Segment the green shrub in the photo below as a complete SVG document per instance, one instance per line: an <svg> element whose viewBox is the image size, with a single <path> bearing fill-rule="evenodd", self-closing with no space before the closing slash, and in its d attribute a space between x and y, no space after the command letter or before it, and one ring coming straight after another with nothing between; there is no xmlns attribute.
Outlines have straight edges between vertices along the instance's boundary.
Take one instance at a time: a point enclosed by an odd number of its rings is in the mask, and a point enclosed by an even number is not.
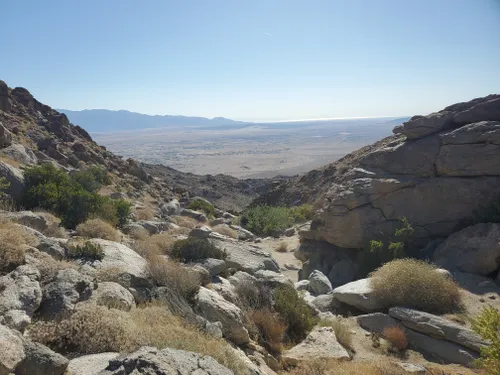
<svg viewBox="0 0 500 375"><path fill-rule="evenodd" d="M104 256L104 251L101 245L88 241L84 241L86 242L80 243L71 244L67 247L69 248L68 257L73 258L83 258L93 260L102 260Z"/></svg>
<svg viewBox="0 0 500 375"><path fill-rule="evenodd" d="M292 217L294 222L297 223L304 222L312 219L313 217L313 206L309 204L303 204L303 205L291 207L290 209L290 213Z"/></svg>
<svg viewBox="0 0 500 375"><path fill-rule="evenodd" d="M313 315L311 308L306 303L298 294L292 285L282 285L275 290L274 295L274 308L281 316L284 322L287 326L287 336L288 340L294 343L301 342L313 328L317 321L317 320Z"/></svg>
<svg viewBox="0 0 500 375"><path fill-rule="evenodd" d="M227 257L227 253L214 245L207 239L187 238L188 239L178 240L173 244L170 255L172 258L186 263L193 262L209 258L224 259Z"/></svg>
<svg viewBox="0 0 500 375"><path fill-rule="evenodd" d="M6 193L4 193L6 189L10 186L10 184L6 179L5 177L0 177L0 197L1 197Z"/></svg>
<svg viewBox="0 0 500 375"><path fill-rule="evenodd" d="M461 302L460 292L457 285L443 274L436 272L436 266L419 260L406 258L394 260L384 265L371 274L371 284L375 296L384 306L388 308L396 306L401 306L438 314L450 313L459 309Z"/></svg>
<svg viewBox="0 0 500 375"><path fill-rule="evenodd" d="M130 206L127 210L128 202L120 200L113 201L108 197L101 196L96 192L102 183L107 183L108 178L104 171L99 172L99 168L95 167L69 175L51 164L46 164L25 169L24 175L26 187L20 203L28 209L41 208L54 213L62 219L63 227L74 228L80 223L91 217L100 217L110 222L121 225L126 222L130 213Z"/></svg>
<svg viewBox="0 0 500 375"><path fill-rule="evenodd" d="M479 366L485 369L488 374L493 375L500 374L500 312L492 307L486 307L472 322L472 328L484 339L490 342L489 346L481 348L481 358L476 362Z"/></svg>
<svg viewBox="0 0 500 375"><path fill-rule="evenodd" d="M215 213L213 205L203 200L199 199L196 199L190 203L187 208L198 211L202 211L209 217L213 217Z"/></svg>

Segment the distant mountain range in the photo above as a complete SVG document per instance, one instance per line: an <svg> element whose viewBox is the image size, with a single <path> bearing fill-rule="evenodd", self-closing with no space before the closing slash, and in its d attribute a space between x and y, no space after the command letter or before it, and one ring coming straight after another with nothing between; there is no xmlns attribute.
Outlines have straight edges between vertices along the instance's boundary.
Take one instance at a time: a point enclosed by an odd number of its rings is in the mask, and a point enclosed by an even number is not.
<svg viewBox="0 0 500 375"><path fill-rule="evenodd" d="M223 127L240 126L246 124L245 122L237 121L221 117L216 117L212 119L201 117L178 116L168 115L148 115L122 110L117 111L102 109L92 109L76 111L61 109L56 110L67 115L72 124L79 125L91 133L100 132L111 132L152 128L175 127L194 127L198 128L207 127Z"/></svg>

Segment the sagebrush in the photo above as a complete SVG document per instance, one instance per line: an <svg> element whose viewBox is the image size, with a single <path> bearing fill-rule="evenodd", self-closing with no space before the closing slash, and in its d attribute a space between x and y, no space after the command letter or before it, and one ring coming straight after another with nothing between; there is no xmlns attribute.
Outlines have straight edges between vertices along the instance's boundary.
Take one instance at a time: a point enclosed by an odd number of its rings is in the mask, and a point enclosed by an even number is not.
<svg viewBox="0 0 500 375"><path fill-rule="evenodd" d="M169 255L173 258L186 263L198 261L209 258L224 259L227 257L227 253L213 244L208 239L190 238L178 240L172 245L172 249Z"/></svg>
<svg viewBox="0 0 500 375"><path fill-rule="evenodd" d="M500 374L500 312L496 309L490 306L483 309L481 313L476 318L472 320L472 328L484 339L490 342L489 346L481 348L481 358L477 360L477 364L484 369L485 369L488 374L493 375Z"/></svg>
<svg viewBox="0 0 500 375"><path fill-rule="evenodd" d="M117 230L113 226L107 222L98 218L90 219L80 224L76 227L76 231L77 235L87 238L98 238L116 242L120 241L121 237Z"/></svg>

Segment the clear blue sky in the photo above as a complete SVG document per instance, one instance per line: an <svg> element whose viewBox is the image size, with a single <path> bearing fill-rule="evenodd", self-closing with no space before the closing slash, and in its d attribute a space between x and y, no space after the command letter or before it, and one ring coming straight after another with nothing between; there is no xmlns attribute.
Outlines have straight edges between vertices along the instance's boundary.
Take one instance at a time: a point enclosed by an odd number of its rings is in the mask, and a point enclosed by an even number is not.
<svg viewBox="0 0 500 375"><path fill-rule="evenodd" d="M25 86L41 101L57 108L76 109L95 108L122 109L151 114L176 114L212 117L217 116L248 120L275 120L309 118L422 114L437 110L449 104L500 91L500 0L225 0L143 0L94 0L78 1L0 0L0 49L0 77L10 86Z"/></svg>

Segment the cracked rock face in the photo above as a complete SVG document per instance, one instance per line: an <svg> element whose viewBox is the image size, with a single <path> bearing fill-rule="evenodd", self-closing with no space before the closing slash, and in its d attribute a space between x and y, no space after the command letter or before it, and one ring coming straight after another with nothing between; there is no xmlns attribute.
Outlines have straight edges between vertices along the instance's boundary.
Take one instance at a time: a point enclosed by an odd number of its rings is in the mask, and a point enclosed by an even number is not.
<svg viewBox="0 0 500 375"><path fill-rule="evenodd" d="M398 228L398 219L406 216L415 229L415 235L424 245L429 239L449 236L462 220L470 218L475 210L487 204L497 196L500 179L500 163L497 158L500 153L500 95L492 95L469 102L455 104L440 112L425 116L416 116L395 130L398 135L387 138L363 152L349 157L349 166L344 173L337 175L317 203L317 215L308 232L302 237L313 240L325 240L334 245L345 248L361 248L366 242L383 234L390 235Z"/></svg>

